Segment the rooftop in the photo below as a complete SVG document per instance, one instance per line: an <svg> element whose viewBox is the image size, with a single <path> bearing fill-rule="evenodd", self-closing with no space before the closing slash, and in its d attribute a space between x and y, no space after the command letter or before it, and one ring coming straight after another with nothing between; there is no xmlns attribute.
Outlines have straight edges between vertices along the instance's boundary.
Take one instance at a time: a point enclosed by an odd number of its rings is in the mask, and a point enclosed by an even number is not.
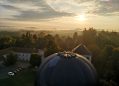
<svg viewBox="0 0 119 86"><path fill-rule="evenodd" d="M39 51L39 49L29 48L25 48L15 47L11 47L9 48L0 50L0 54L3 55L7 54L8 52L9 54L9 51L17 52L26 53L38 53Z"/></svg>
<svg viewBox="0 0 119 86"><path fill-rule="evenodd" d="M79 45L75 48L71 51L73 52L81 55L92 55L90 51L82 44Z"/></svg>

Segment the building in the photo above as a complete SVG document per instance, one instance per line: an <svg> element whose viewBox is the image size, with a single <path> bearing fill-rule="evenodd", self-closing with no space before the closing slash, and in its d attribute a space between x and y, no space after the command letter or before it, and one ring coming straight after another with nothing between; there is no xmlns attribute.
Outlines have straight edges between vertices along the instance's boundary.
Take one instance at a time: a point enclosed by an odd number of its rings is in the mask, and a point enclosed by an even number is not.
<svg viewBox="0 0 119 86"><path fill-rule="evenodd" d="M78 45L77 47L72 50L72 52L79 54L83 56L89 60L91 63L92 56L91 52L82 44Z"/></svg>
<svg viewBox="0 0 119 86"><path fill-rule="evenodd" d="M44 55L43 57L44 51L40 49L37 49L33 48L35 49L31 48L23 48L15 47L11 47L6 49L0 50L0 61L4 61L4 59L5 59L7 54L11 51L12 51L17 54L18 54L18 60L20 60L29 61L30 59L31 52L32 53L36 53L41 54L42 58L41 58L43 62L44 58Z"/></svg>

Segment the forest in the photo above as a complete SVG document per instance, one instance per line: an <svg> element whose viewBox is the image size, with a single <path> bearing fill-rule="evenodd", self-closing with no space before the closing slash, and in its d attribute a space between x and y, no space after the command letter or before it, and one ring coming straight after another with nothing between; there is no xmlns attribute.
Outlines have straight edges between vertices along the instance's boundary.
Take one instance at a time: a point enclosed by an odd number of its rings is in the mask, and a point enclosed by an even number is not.
<svg viewBox="0 0 119 86"><path fill-rule="evenodd" d="M101 86L118 86L119 82L119 33L117 32L111 31L111 32L103 30L99 32L95 31L97 30L93 28L86 29L85 27L84 30L83 29L82 34L78 34L78 32L74 32L73 35L74 36L61 36L58 34L52 35L41 31L39 34L32 34L28 31L22 34L18 33L20 32L15 32L11 34L15 34L14 35L10 35L11 33L9 33L5 34L1 32L0 35L0 50L11 47L19 47L28 48L43 49L44 51L44 56L46 57L54 53L64 51L70 51L77 46L82 43L84 45L91 51L92 55L92 63L93 65L96 69L98 73L100 80Z"/></svg>

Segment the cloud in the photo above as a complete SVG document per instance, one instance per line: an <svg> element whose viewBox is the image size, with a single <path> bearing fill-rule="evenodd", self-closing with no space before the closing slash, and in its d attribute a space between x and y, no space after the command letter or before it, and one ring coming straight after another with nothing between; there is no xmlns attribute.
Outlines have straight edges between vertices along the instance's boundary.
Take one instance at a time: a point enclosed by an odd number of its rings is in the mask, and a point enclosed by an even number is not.
<svg viewBox="0 0 119 86"><path fill-rule="evenodd" d="M4 1L5 0L0 0L0 3L3 3Z"/></svg>
<svg viewBox="0 0 119 86"><path fill-rule="evenodd" d="M110 17L112 13L112 16L117 15L117 12L119 15L119 0L118 1L114 0L115 1L99 1L97 4L99 5L98 9L96 9L92 12L99 15L107 15L108 16L109 15Z"/></svg>
<svg viewBox="0 0 119 86"><path fill-rule="evenodd" d="M63 12L57 11L50 5L45 1L43 0L9 0L9 2L17 4L31 3L32 7L37 7L37 9L33 10L35 9L24 10L26 11L22 10L21 10L15 7L8 5L2 5L2 7L5 7L3 8L14 10L12 9L17 10L17 9L20 11L17 11L21 14L17 15L12 15L12 18L6 18L4 19L10 20L25 21L37 21L41 20L39 21L43 20L47 20L55 18L64 17L70 16L74 16L77 14L67 12Z"/></svg>
<svg viewBox="0 0 119 86"><path fill-rule="evenodd" d="M36 3L40 1L44 1L42 0L5 0L11 3L18 4L23 4L32 3L30 4Z"/></svg>
<svg viewBox="0 0 119 86"><path fill-rule="evenodd" d="M40 20L49 19L61 17L66 16L74 16L74 14L73 13L59 12L53 10L51 11L52 10L43 12L34 11L28 10L30 11L19 11L22 13L19 15L15 15L11 16L14 17L12 19L8 18L6 19L12 20L25 21L36 21Z"/></svg>
<svg viewBox="0 0 119 86"><path fill-rule="evenodd" d="M94 3L94 7L90 8L92 9L87 12L87 13L92 14L103 16L119 16L119 5L118 7L119 3L119 0L101 0L99 1L95 1Z"/></svg>
<svg viewBox="0 0 119 86"><path fill-rule="evenodd" d="M17 11L18 10L19 11L21 9L10 5L1 5L2 7L8 9L8 10Z"/></svg>
<svg viewBox="0 0 119 86"><path fill-rule="evenodd" d="M53 19L63 17L67 17L76 16L76 14L68 12L65 12L66 8L65 10L64 7L61 6L57 7L61 9L60 11L55 9L51 6L49 2L51 1L53 3L54 0L47 0L48 1L44 0L5 0L10 3L12 4L10 5L0 5L3 7L9 10L18 11L19 13L20 14L12 15L11 14L11 18L4 18L8 20L26 21L41 21ZM119 16L119 5L118 7L119 1L113 0L114 1L109 0L111 1L101 0L103 1L99 0L65 0L71 3L75 3L79 4L79 6L82 4L89 6L93 6L89 8L91 8L92 9L88 9L83 7L80 9L83 9L83 13L86 9L86 13L89 14L104 16L109 16L113 15L114 17L114 15ZM63 2L63 0L57 0L54 2ZM26 9L25 5L29 6ZM22 6L21 8L17 8L21 6ZM13 7L15 6L17 6L17 7ZM77 8L73 9L76 10L76 9ZM14 3L14 6L13 5ZM92 5L89 5L90 4Z"/></svg>
<svg viewBox="0 0 119 86"><path fill-rule="evenodd" d="M75 2L79 4L85 3L89 3L95 1L93 0L72 0Z"/></svg>
<svg viewBox="0 0 119 86"><path fill-rule="evenodd" d="M88 11L85 13L92 14L102 16L119 16L119 0L64 0L66 1L70 1L70 3L77 3L75 4L81 6L81 5L85 6L89 6L89 9L85 8L87 9L82 8L82 9ZM61 1L63 2L63 0L58 0Z"/></svg>

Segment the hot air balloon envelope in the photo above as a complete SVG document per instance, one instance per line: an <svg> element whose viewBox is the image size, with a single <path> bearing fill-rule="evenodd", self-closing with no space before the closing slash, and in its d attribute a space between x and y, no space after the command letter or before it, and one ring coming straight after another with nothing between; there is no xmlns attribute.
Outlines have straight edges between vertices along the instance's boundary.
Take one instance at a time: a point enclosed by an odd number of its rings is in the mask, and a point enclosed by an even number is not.
<svg viewBox="0 0 119 86"><path fill-rule="evenodd" d="M56 53L52 55L51 55L44 60L44 61L40 66L36 73L34 84L34 86L98 86L99 78L97 73L93 65L84 57L78 54L70 52L59 52L61 53Z"/></svg>

